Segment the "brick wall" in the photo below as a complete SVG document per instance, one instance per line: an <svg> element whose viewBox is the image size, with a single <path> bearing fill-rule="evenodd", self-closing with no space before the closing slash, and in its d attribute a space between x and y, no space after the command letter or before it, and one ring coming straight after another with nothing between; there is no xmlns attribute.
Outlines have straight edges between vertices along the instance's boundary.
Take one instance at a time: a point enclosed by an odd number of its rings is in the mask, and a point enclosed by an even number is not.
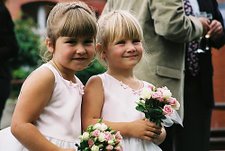
<svg viewBox="0 0 225 151"><path fill-rule="evenodd" d="M220 51L214 50L212 51L212 55L214 71L214 75L213 79L214 83L214 95L215 101L220 103L221 102L225 103L225 45L224 47L219 50ZM215 110L214 112L213 110L212 123L212 128L225 128L225 109L224 111L220 110Z"/></svg>
<svg viewBox="0 0 225 151"><path fill-rule="evenodd" d="M214 85L214 96L216 103L225 103L225 45L224 47L219 50L220 51L214 50L213 49L212 55L214 71L213 83ZM225 128L225 110L214 110L212 116L211 127L214 128ZM225 3L225 0L217 0L219 4L220 3ZM224 13L223 15L225 15Z"/></svg>
<svg viewBox="0 0 225 151"><path fill-rule="evenodd" d="M71 0L17 0L19 1L11 0L7 0L6 4L11 14L13 19L17 19L20 18L21 14L20 9L21 11L21 6L24 4L31 2L36 2L40 1L44 2L45 1L50 2L54 2L69 1L73 1ZM106 2L106 0L82 0L85 2L100 14Z"/></svg>

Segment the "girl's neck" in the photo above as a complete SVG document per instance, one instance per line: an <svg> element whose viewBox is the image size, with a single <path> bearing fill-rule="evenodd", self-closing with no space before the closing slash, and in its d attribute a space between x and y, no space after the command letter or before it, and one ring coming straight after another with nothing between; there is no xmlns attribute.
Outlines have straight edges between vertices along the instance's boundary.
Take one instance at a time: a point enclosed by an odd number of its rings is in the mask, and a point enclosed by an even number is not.
<svg viewBox="0 0 225 151"><path fill-rule="evenodd" d="M76 83L76 78L75 80L74 74L65 74L67 73L63 71L59 66L60 65L56 65L58 64L52 59L50 62L58 72L62 78L63 77L65 79L74 83Z"/></svg>
<svg viewBox="0 0 225 151"><path fill-rule="evenodd" d="M141 86L142 88L142 82L136 78L133 74L133 72L117 72L109 70L108 69L106 73L118 80L127 85L133 89L138 90L136 89L140 89Z"/></svg>
<svg viewBox="0 0 225 151"><path fill-rule="evenodd" d="M122 70L124 71L119 71L107 70L107 72L106 73L112 76L120 81L124 81L123 82L128 80L131 79L129 80L136 79L135 76L134 76L132 71L128 71Z"/></svg>

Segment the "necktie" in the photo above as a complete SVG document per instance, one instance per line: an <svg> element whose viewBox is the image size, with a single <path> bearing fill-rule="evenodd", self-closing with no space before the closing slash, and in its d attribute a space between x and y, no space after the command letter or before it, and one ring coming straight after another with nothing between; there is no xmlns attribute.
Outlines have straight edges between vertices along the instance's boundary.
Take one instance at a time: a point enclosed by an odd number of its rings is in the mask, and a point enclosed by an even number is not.
<svg viewBox="0 0 225 151"><path fill-rule="evenodd" d="M198 50L199 42L196 40L194 40L186 44L186 58L187 70L189 70L192 76L196 76L198 74L199 68L198 59L199 61L198 54L196 52L197 48ZM184 0L184 9L185 13L188 17L190 15L194 16L193 10L189 1L190 0Z"/></svg>

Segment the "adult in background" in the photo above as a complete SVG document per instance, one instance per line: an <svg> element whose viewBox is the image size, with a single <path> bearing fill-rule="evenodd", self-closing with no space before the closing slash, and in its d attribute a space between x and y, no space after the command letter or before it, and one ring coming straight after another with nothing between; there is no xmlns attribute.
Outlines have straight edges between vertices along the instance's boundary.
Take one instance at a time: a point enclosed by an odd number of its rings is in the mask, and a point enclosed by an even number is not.
<svg viewBox="0 0 225 151"><path fill-rule="evenodd" d="M220 48L224 45L225 41L223 20L216 0L189 0L191 8L188 5L188 1L184 0L184 7L187 15L192 15L199 16L206 15L211 21L210 25L210 29L208 33L209 38L204 38L208 36L203 36L198 47L195 47L195 41L188 43L186 47L186 67L184 87L184 122L183 120L184 127L180 132L177 141L176 145L178 151L209 151L210 138L211 116L213 105L214 107L213 87L213 83L212 79L213 75L213 70L211 54L211 47Z"/></svg>
<svg viewBox="0 0 225 151"><path fill-rule="evenodd" d="M14 24L11 17L9 12L6 6L5 7L5 2L4 0L0 0L0 122L1 120L2 114L6 101L8 98L10 93L11 79L12 78L11 75L9 61L15 57L17 56L19 49L17 41L14 30Z"/></svg>

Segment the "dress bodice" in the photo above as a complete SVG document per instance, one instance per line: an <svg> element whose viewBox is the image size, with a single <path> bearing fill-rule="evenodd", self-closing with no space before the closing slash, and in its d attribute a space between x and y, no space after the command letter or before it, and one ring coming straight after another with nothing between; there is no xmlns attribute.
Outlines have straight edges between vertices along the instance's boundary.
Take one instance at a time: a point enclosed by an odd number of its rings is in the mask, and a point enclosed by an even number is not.
<svg viewBox="0 0 225 151"><path fill-rule="evenodd" d="M108 74L106 73L102 73L104 74L97 75L101 78L103 87L104 95L104 104L102 110L102 115L101 115L104 120L107 120L113 122L130 122L136 120L145 118L143 113L136 110L136 101L138 101L141 92L143 88L148 86L152 84L145 82L147 81L141 81L143 86L139 89L135 90L131 88L127 85ZM158 146L151 142L142 140L137 138L133 138L123 137L122 145L124 151L161 151L161 150Z"/></svg>
<svg viewBox="0 0 225 151"><path fill-rule="evenodd" d="M78 137L81 133L81 104L83 92L83 85L80 80L76 77L76 83L73 83L67 80L63 79L63 78L53 66L49 63L42 65L42 67L46 67L50 69L53 73L55 77L55 84L53 93L51 98L49 102L43 110L42 114L40 116L36 122L36 125L41 132L45 135L51 137L61 139L68 141L73 141L78 140Z"/></svg>

